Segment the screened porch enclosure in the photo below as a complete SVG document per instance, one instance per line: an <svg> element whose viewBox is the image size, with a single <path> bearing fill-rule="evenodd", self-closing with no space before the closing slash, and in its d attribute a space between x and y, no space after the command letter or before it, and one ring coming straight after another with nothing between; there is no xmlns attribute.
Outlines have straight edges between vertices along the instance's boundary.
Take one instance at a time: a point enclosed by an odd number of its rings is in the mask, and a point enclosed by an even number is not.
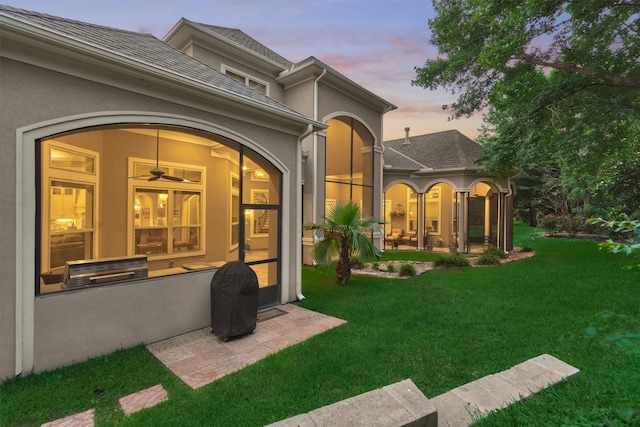
<svg viewBox="0 0 640 427"><path fill-rule="evenodd" d="M384 246L386 250L402 249L407 250L421 250L451 252L481 252L489 246L501 246L502 226L501 215L505 199L494 184L479 182L471 186L470 190L460 191L446 182L438 182L422 192L405 183L391 185L383 194L384 234Z"/></svg>
<svg viewBox="0 0 640 427"><path fill-rule="evenodd" d="M262 305L273 305L280 301L280 277L282 173L269 161L251 149L222 136L173 126L141 125L113 125L80 130L42 139L39 143L41 180L39 185L40 245L37 294L46 294L68 290L59 280L67 262L145 255L148 260L148 277L159 277L219 266L242 258L258 274Z"/></svg>

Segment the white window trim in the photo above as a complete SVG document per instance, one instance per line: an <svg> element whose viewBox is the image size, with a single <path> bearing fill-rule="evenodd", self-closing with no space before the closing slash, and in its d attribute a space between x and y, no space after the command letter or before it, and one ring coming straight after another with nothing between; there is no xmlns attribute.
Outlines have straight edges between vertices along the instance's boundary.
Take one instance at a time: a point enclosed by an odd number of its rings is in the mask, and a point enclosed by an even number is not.
<svg viewBox="0 0 640 427"><path fill-rule="evenodd" d="M85 149L53 140L42 140L42 160L41 169L42 173L41 202L41 240L40 251L41 261L40 274L51 270L50 261L50 244L51 240L50 219L50 183L52 179L75 182L94 185L93 226L91 230L92 236L92 252L94 260L99 258L98 247L99 234L98 230L100 207L99 183L100 169L100 156L98 152ZM92 173L51 168L49 164L51 148L58 148L62 150L90 156L95 159L94 169ZM90 230L80 230L85 233Z"/></svg>
<svg viewBox="0 0 640 427"><path fill-rule="evenodd" d="M152 159L129 157L128 162L127 223L127 255L132 257L135 253L134 235L136 231L134 213L135 194L137 189L165 189L171 192L178 190L195 191L200 192L201 204L201 210L200 219L206 218L206 168L196 165L178 163L162 161L158 162L159 167L164 167L169 169L169 175L175 168L198 170L201 172L201 181L197 183L191 182L183 182L160 180L150 182L134 177L135 167L135 163L156 164L156 160ZM172 249L169 253L149 256L149 260L159 260L173 258L180 258L197 256L206 254L206 221L203 221L196 226L200 228L199 245L199 251L177 252ZM168 223L164 226L168 230L172 228L172 224ZM167 210L167 218L170 214Z"/></svg>
<svg viewBox="0 0 640 427"><path fill-rule="evenodd" d="M230 187L229 198L229 252L236 250L239 246L240 224L240 209L239 188L232 185L234 177L239 184L240 180L239 175L233 172L230 172L230 182L229 189ZM238 205L238 218L237 222L233 222L233 206L234 202L233 197L236 196ZM233 228L234 224L238 226L238 242L236 243L232 242L233 236Z"/></svg>
<svg viewBox="0 0 640 427"><path fill-rule="evenodd" d="M237 69L229 66L225 64L221 64L221 72L226 75L227 70L232 72L245 78L244 84L249 88L249 79L265 86L266 90L266 96L270 96L270 86L269 82L255 77L251 75Z"/></svg>

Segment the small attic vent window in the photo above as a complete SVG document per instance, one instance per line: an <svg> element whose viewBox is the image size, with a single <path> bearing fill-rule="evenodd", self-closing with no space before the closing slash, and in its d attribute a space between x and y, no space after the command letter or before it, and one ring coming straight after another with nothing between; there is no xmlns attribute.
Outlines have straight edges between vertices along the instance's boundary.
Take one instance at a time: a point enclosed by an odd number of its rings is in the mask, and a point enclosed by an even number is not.
<svg viewBox="0 0 640 427"><path fill-rule="evenodd" d="M230 68L223 67L223 70L226 75L231 78L263 94L268 95L268 86L266 82L262 82L249 76L234 70L228 69Z"/></svg>

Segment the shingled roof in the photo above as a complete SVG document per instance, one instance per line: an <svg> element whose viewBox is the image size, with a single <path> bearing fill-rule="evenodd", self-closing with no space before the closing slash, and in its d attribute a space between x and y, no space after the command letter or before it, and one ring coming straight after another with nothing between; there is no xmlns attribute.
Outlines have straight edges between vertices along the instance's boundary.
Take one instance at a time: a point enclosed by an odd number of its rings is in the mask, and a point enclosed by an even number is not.
<svg viewBox="0 0 640 427"><path fill-rule="evenodd" d="M259 42L239 29L224 27L201 23L191 22L195 25L197 25L207 30L217 34L242 46L255 52L260 55L265 57L287 68L291 67L293 63L269 48Z"/></svg>
<svg viewBox="0 0 640 427"><path fill-rule="evenodd" d="M203 63L170 46L152 35L108 27L64 18L35 12L4 5L0 5L0 14L46 30L66 38L71 42L79 42L97 50L101 50L109 54L124 57L133 62L152 67L160 71L166 71L187 78L215 89L222 90L253 102L263 104L278 110L304 118L303 116L280 103L232 79Z"/></svg>
<svg viewBox="0 0 640 427"><path fill-rule="evenodd" d="M482 146L455 130L449 130L440 132L427 134L392 140L384 142L383 160L385 165L385 170L422 170L473 169L480 169L475 162L481 154Z"/></svg>

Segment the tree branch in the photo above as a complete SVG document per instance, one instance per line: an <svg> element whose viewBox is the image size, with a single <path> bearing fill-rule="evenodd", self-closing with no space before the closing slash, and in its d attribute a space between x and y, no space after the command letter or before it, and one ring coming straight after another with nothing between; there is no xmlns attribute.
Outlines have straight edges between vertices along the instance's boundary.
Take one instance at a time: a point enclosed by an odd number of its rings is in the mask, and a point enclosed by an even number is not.
<svg viewBox="0 0 640 427"><path fill-rule="evenodd" d="M514 59L518 59L526 62L530 64L535 65L552 68L559 70L568 71L577 74L603 78L616 86L629 88L640 93L640 82L622 75L588 69L573 65L546 61L529 54L525 52L521 52L520 55L514 57Z"/></svg>

